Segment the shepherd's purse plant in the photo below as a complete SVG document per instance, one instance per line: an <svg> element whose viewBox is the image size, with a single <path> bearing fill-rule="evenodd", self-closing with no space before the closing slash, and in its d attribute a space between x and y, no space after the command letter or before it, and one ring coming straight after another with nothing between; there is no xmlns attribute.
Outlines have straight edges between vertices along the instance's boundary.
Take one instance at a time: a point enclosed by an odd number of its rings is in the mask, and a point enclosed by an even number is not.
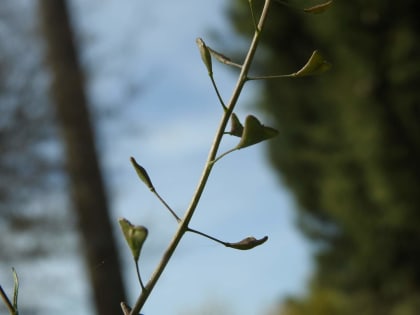
<svg viewBox="0 0 420 315"><path fill-rule="evenodd" d="M260 80L296 78L320 74L328 70L331 66L317 50L313 51L306 64L297 71L289 74L250 76L249 72L267 20L273 0L265 0L261 11L257 13L253 2L263 0L248 0L250 12L250 21L253 25L254 33L244 60L240 62L235 62L223 54L208 46L202 38L197 38L196 43L212 85L222 109L222 115L212 143L199 180L190 202L183 215L179 216L161 196L155 187L147 171L134 157L130 158L131 163L139 178L158 199L174 219L178 226L160 261L151 276L146 282L142 279L139 264L141 250L148 236L148 230L145 226L132 224L128 219L119 218L119 224L133 257L135 268L141 290L134 305L130 306L125 302L121 302L122 314L127 315L138 315L141 311L180 242L186 233L193 233L235 250L250 250L268 241L268 236L257 238L250 236L236 242L229 242L218 239L208 234L190 227L190 222L197 208L214 165L227 155L245 148L270 139L277 135L277 130L263 124L255 115L248 115L242 122L234 112L240 95L246 83L255 80ZM238 70L237 80L230 97L227 102L222 98L213 75L213 64L214 60ZM17 299L18 295L18 278L13 268L15 283L12 303L0 285L0 294L10 314L17 315L18 311ZM238 144L225 152L219 152L220 145L223 138L228 136L238 137ZM326 10L332 5L332 0L301 10L309 14L319 14ZM287 2L276 0L275 1L290 7Z"/></svg>

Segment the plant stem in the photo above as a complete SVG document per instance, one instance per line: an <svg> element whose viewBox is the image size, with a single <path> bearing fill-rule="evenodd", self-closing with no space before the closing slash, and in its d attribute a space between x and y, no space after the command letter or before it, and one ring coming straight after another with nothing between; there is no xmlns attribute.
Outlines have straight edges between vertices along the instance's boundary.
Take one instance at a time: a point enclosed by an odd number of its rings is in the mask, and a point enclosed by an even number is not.
<svg viewBox="0 0 420 315"><path fill-rule="evenodd" d="M219 101L225 111L227 110L227 109L222 98L218 89L215 81L213 75L210 75L210 78L214 89L217 95Z"/></svg>
<svg viewBox="0 0 420 315"><path fill-rule="evenodd" d="M219 243L225 246L226 246L227 242L222 241L205 233L199 231L194 229L188 228L188 230L187 231L197 234L214 241Z"/></svg>
<svg viewBox="0 0 420 315"><path fill-rule="evenodd" d="M239 150L235 147L225 152L219 156L214 160L213 159L212 164L214 164L222 158L228 154L229 154L237 150Z"/></svg>
<svg viewBox="0 0 420 315"><path fill-rule="evenodd" d="M175 212L167 203L158 193L154 188L152 191L159 200L168 210L177 221L179 223L181 220L177 214Z"/></svg>
<svg viewBox="0 0 420 315"><path fill-rule="evenodd" d="M144 284L143 284L140 273L138 260L135 260L135 264L137 276L142 289L143 290L145 290Z"/></svg>
<svg viewBox="0 0 420 315"><path fill-rule="evenodd" d="M258 30L258 26L256 20L253 8L252 0L248 0L249 5L252 17L254 28L256 30Z"/></svg>
<svg viewBox="0 0 420 315"><path fill-rule="evenodd" d="M2 298L4 303L9 311L9 312L11 315L15 315L17 314L15 309L9 299L1 286L0 287L0 295Z"/></svg>
<svg viewBox="0 0 420 315"><path fill-rule="evenodd" d="M265 0L264 6L255 32L236 84L226 110L224 112L212 145L200 179L189 206L173 238L164 253L162 258L144 289L139 296L129 315L138 315L157 282L177 247L182 237L188 230L188 225L196 209L207 182L213 166L213 161L215 160L219 146L230 117L236 104L243 87L247 80L247 76L257 48L260 39L260 35L266 21L271 0Z"/></svg>
<svg viewBox="0 0 420 315"><path fill-rule="evenodd" d="M264 80L275 79L288 78L292 78L296 76L295 74L288 74L284 75L273 75L261 76L249 77L246 79L251 80Z"/></svg>

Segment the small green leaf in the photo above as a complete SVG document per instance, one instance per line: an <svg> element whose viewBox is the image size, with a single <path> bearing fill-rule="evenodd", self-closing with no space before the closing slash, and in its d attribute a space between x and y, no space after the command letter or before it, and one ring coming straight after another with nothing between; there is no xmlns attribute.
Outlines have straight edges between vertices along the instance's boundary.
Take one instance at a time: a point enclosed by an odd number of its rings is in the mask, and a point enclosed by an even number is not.
<svg viewBox="0 0 420 315"><path fill-rule="evenodd" d="M324 3L318 5L312 6L313 7L303 9L304 12L312 14L318 14L322 13L331 7L333 0L331 0Z"/></svg>
<svg viewBox="0 0 420 315"><path fill-rule="evenodd" d="M276 129L262 125L259 120L255 117L251 115L246 117L245 124L241 139L235 149L241 149L269 139L277 135L279 133Z"/></svg>
<svg viewBox="0 0 420 315"><path fill-rule="evenodd" d="M132 224L126 219L120 217L119 223L124 235L128 245L136 262L138 261L143 244L147 238L148 232L147 228L143 226L137 226Z"/></svg>
<svg viewBox="0 0 420 315"><path fill-rule="evenodd" d="M233 136L242 137L243 131L243 126L235 113L232 113L231 118L231 129L229 133L229 134Z"/></svg>
<svg viewBox="0 0 420 315"><path fill-rule="evenodd" d="M209 76L211 76L213 75L212 70L212 61L209 49L201 38L197 38L196 41L200 51L201 57L208 71Z"/></svg>
<svg viewBox="0 0 420 315"><path fill-rule="evenodd" d="M291 75L294 77L300 77L313 75L317 75L322 73L325 72L331 68L331 64L327 62L317 50L315 50L305 65L297 72Z"/></svg>
<svg viewBox="0 0 420 315"><path fill-rule="evenodd" d="M244 239L239 242L235 243L226 243L225 246L240 250L248 250L253 248L262 244L268 240L268 236L266 236L261 239L257 239L253 237L248 237Z"/></svg>
<svg viewBox="0 0 420 315"><path fill-rule="evenodd" d="M139 177L147 186L151 191L155 191L154 187L149 176L148 175L146 171L143 167L139 165L133 157L131 157L130 160L136 172Z"/></svg>
<svg viewBox="0 0 420 315"><path fill-rule="evenodd" d="M17 314L18 306L19 281L17 273L15 269L13 267L12 270L14 280L14 284L13 301L13 306Z"/></svg>

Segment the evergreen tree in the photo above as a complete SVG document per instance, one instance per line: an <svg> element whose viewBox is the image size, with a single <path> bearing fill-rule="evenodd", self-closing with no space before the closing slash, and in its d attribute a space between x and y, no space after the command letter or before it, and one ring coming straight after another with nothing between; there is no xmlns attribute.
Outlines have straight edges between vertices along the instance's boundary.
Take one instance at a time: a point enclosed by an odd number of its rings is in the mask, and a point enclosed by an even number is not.
<svg viewBox="0 0 420 315"><path fill-rule="evenodd" d="M420 250L420 164L420 95L418 91L420 63L420 22L417 16L420 3L410 0L395 2L372 0L335 1L332 8L322 15L306 15L301 11L277 4L272 7L268 29L264 38L265 47L258 71L273 74L294 72L304 63L314 49L320 48L324 56L333 63L333 69L323 76L281 81L273 80L264 82L259 104L273 116L280 132L278 138L270 143L270 158L283 180L290 186L300 206L299 224L303 231L318 244L317 265L309 295L300 301L294 300L286 304L284 314L387 314L403 315L416 314L420 304ZM246 2L237 0L236 5L242 8L233 17L235 28L242 33L246 33ZM308 1L289 2L291 7L307 7L314 4Z"/></svg>

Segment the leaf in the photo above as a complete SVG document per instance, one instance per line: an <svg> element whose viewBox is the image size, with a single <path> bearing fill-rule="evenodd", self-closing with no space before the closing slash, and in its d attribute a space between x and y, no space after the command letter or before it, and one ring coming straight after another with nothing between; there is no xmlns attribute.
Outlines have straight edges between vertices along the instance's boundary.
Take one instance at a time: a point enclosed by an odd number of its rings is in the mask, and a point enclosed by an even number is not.
<svg viewBox="0 0 420 315"><path fill-rule="evenodd" d="M243 126L235 113L232 113L231 118L231 129L229 133L231 135L239 137L242 137L243 131Z"/></svg>
<svg viewBox="0 0 420 315"><path fill-rule="evenodd" d="M268 236L266 236L261 239L257 239L254 237L247 237L239 242L235 243L225 243L225 246L240 250L248 250L253 248L262 244L268 240Z"/></svg>
<svg viewBox="0 0 420 315"><path fill-rule="evenodd" d="M235 149L241 149L269 139L277 135L279 133L276 129L262 125L258 119L254 116L250 115L246 117L245 124L241 139Z"/></svg>
<svg viewBox="0 0 420 315"><path fill-rule="evenodd" d="M313 7L303 9L304 12L312 14L318 14L322 13L331 7L333 0L331 0L324 3L318 5L312 6Z"/></svg>
<svg viewBox="0 0 420 315"><path fill-rule="evenodd" d="M327 62L317 50L315 50L305 65L297 72L291 75L294 77L300 77L313 75L317 75L322 73L325 72L331 68L331 64Z"/></svg>
<svg viewBox="0 0 420 315"><path fill-rule="evenodd" d="M17 273L15 269L13 267L12 270L14 280L14 284L13 301L13 306L16 311L18 310L18 297L19 285L19 281Z"/></svg>
<svg viewBox="0 0 420 315"><path fill-rule="evenodd" d="M142 247L146 239L148 234L148 229L143 226L138 226L131 224L128 220L124 218L120 218L119 223L124 235L128 245L136 262L138 261Z"/></svg>
<svg viewBox="0 0 420 315"><path fill-rule="evenodd" d="M200 51L201 57L208 71L209 76L211 76L213 75L212 70L212 61L209 49L201 38L197 38L196 41Z"/></svg>
<svg viewBox="0 0 420 315"><path fill-rule="evenodd" d="M146 171L143 167L139 165L133 157L131 157L130 160L136 172L139 177L147 186L151 191L155 191L155 189L151 181L151 180Z"/></svg>

